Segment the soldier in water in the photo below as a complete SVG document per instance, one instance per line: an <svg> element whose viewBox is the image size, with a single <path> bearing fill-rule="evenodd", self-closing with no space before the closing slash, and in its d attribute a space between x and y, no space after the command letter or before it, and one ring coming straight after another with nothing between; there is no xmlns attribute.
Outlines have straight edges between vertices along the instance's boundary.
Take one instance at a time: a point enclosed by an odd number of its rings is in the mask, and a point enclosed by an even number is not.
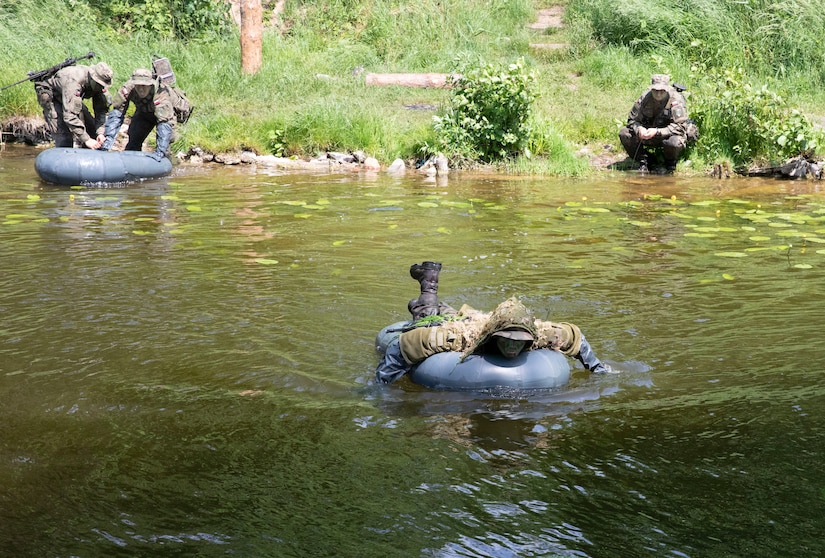
<svg viewBox="0 0 825 558"><path fill-rule="evenodd" d="M408 308L412 315L412 324L388 345L383 358L376 370L376 380L381 383L392 383L401 377L414 366L433 354L449 351L462 352L462 360L470 355L495 351L506 358L514 358L524 351L545 348L559 351L578 360L593 373L605 373L614 371L597 358L578 326L565 322L550 322L535 318L521 302L514 297L502 302L493 312L485 313L464 305L457 311L438 299L437 294L441 263L428 261L421 264L413 264L410 269L411 276L419 282L421 294L409 302Z"/></svg>

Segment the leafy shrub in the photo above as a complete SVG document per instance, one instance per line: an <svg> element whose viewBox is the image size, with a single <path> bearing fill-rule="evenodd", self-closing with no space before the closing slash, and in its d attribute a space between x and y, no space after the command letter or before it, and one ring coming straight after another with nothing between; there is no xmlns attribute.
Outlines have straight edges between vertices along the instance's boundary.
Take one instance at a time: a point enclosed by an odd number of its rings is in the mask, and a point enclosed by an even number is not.
<svg viewBox="0 0 825 558"><path fill-rule="evenodd" d="M709 161L728 158L736 165L746 165L756 162L770 161L775 162L799 155L813 155L822 138L807 118L796 109L791 109L780 95L765 86L757 87L745 81L744 70L738 69L707 73L704 67L696 67L697 74L706 76L700 82L699 90L691 97L690 110L702 133L696 146L700 154Z"/></svg>
<svg viewBox="0 0 825 558"><path fill-rule="evenodd" d="M100 13L100 21L110 22L113 28L134 32L144 31L163 38L177 37L182 39L205 38L222 34L230 30L229 3L210 0L87 0L89 6Z"/></svg>
<svg viewBox="0 0 825 558"><path fill-rule="evenodd" d="M443 115L434 117L434 129L439 148L450 158L476 160L488 162L504 159L518 154L525 148L531 133L529 122L533 103L537 95L530 89L536 77L523 69L523 61L519 60L502 69L489 64L473 69L454 80L448 107Z"/></svg>

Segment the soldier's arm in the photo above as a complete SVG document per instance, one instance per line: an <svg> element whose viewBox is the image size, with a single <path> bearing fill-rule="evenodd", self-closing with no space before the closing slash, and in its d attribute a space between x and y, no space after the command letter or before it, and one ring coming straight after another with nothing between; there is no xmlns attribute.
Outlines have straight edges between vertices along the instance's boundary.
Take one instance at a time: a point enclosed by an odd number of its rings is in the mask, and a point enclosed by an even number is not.
<svg viewBox="0 0 825 558"><path fill-rule="evenodd" d="M642 96L635 102L629 113L627 121L627 126L635 135L639 127L644 127L641 116L642 112L641 109L644 96Z"/></svg>
<svg viewBox="0 0 825 558"><path fill-rule="evenodd" d="M687 130L686 126L689 118L684 97L676 92L671 93L672 99L670 106L670 121L666 127L660 129L660 136L667 137L674 135L687 136Z"/></svg>
<svg viewBox="0 0 825 558"><path fill-rule="evenodd" d="M86 131L84 120L82 114L83 109L82 92L81 84L76 80L64 77L61 84L61 101L63 108L63 120L75 140L84 145L88 140L92 139Z"/></svg>

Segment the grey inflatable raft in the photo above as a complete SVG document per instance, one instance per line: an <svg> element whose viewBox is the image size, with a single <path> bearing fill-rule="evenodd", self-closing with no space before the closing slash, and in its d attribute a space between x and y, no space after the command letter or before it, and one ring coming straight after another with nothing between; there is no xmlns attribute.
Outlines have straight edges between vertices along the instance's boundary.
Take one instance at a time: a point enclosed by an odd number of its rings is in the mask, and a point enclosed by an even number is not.
<svg viewBox="0 0 825 558"><path fill-rule="evenodd" d="M64 185L75 185L105 183L120 183L157 178L170 174L173 165L167 158L155 159L149 153L136 151L102 151L86 149L64 148L50 148L40 153L35 159L35 169L40 178L48 182Z"/></svg>
<svg viewBox="0 0 825 558"><path fill-rule="evenodd" d="M434 354L412 368L408 375L413 382L431 388L447 390L480 390L496 388L535 389L550 389L560 387L568 383L571 371L568 359L561 352L545 349L524 351L515 358L509 359L497 354L475 354L460 362L461 352L447 352ZM377 350L382 356L389 344L400 335L401 331L410 322L397 322L382 329L378 334L376 340Z"/></svg>

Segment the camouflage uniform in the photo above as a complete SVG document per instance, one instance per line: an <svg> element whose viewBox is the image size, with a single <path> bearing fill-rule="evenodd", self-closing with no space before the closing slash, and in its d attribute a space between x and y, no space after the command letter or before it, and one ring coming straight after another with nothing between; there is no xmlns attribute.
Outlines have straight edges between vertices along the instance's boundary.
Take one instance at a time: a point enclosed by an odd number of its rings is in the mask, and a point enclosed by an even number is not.
<svg viewBox="0 0 825 558"><path fill-rule="evenodd" d="M163 156L167 151L171 142L175 117L173 102L169 88L157 79L152 77L151 71L144 69L138 69L133 73L131 78L119 89L113 100L112 108L106 120L105 132L106 138L103 148L107 150L112 147L131 103L135 105L135 111L131 119L128 130L128 140L125 150L140 151L145 140L153 129L157 128L156 133L157 153ZM152 88L147 96L141 98L135 89L136 85L146 85Z"/></svg>
<svg viewBox="0 0 825 558"><path fill-rule="evenodd" d="M111 102L105 88L110 86L113 77L111 68L103 62L92 66L69 66L58 71L49 79L34 83L38 101L42 108L47 130L51 133L56 147L72 147L74 142L83 145L89 140L103 135L106 115ZM94 117L83 103L83 99L91 99Z"/></svg>
<svg viewBox="0 0 825 558"><path fill-rule="evenodd" d="M450 351L463 352L462 360L472 354L488 352L494 344L494 334L505 330L518 329L527 331L534 340L527 350L544 349L556 350L568 356L580 359L588 369L598 372L608 371L607 367L596 359L578 326L570 323L545 321L534 318L523 304L514 297L503 302L491 313L484 313L465 305L454 315L436 325L428 327L417 327L404 332L388 346L384 359L376 371L376 379L382 383L390 383L400 377L409 369L433 354Z"/></svg>
<svg viewBox="0 0 825 558"><path fill-rule="evenodd" d="M619 138L628 155L635 160L646 165L653 149L662 148L665 164L670 170L674 169L681 152L686 148L688 141L688 128L692 124L689 120L685 99L676 89L669 84L670 77L663 74L654 74L650 88L635 103L628 116L627 125L620 129ZM656 130L656 135L650 139L643 140L638 137L637 132L642 127ZM653 90L664 90L667 94L663 100L657 101L653 95Z"/></svg>

